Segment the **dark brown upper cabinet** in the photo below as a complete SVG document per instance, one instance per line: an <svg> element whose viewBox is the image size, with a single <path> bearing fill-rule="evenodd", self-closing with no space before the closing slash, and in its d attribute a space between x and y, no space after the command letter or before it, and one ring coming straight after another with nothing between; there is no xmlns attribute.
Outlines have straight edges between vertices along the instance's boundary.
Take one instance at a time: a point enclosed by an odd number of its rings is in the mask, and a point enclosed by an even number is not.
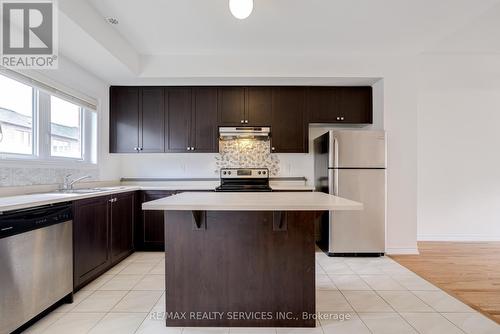
<svg viewBox="0 0 500 334"><path fill-rule="evenodd" d="M269 126L271 122L272 87L257 87L223 87L219 88L218 118L220 126Z"/></svg>
<svg viewBox="0 0 500 334"><path fill-rule="evenodd" d="M141 123L139 127L139 152L152 153L164 152L164 101L164 89L157 87L146 87L141 89L141 97L140 120Z"/></svg>
<svg viewBox="0 0 500 334"><path fill-rule="evenodd" d="M362 124L372 124L372 87L309 87L307 90L307 114L309 123L339 123Z"/></svg>
<svg viewBox="0 0 500 334"><path fill-rule="evenodd" d="M304 120L306 89L302 87L278 87L272 89L272 112L271 135L271 151L274 153L304 153L308 151L306 127Z"/></svg>
<svg viewBox="0 0 500 334"><path fill-rule="evenodd" d="M110 153L129 153L138 152L139 144L139 118L140 88L134 87L110 87Z"/></svg>
<svg viewBox="0 0 500 334"><path fill-rule="evenodd" d="M166 152L218 152L217 142L217 89L208 87L184 87L182 88L168 88L165 95L166 115L166 130L165 134Z"/></svg>
<svg viewBox="0 0 500 334"><path fill-rule="evenodd" d="M207 152L209 153L218 152L218 136L217 113L217 88L205 87L193 88L193 99L191 125L191 141L192 151L197 152Z"/></svg>
<svg viewBox="0 0 500 334"><path fill-rule="evenodd" d="M110 92L110 153L129 153L140 152L155 153L164 151L163 126L164 125L163 88L153 87L146 87L142 88L134 87L111 87Z"/></svg>
<svg viewBox="0 0 500 334"><path fill-rule="evenodd" d="M236 126L244 124L245 116L245 87L219 87L218 90L218 122L220 126Z"/></svg>
<svg viewBox="0 0 500 334"><path fill-rule="evenodd" d="M245 102L245 117L244 119L245 125L258 126L271 126L272 108L272 88L268 87L249 87L246 89Z"/></svg>
<svg viewBox="0 0 500 334"><path fill-rule="evenodd" d="M340 112L341 122L355 124L371 124L373 121L373 98L372 87L338 87L338 108Z"/></svg>

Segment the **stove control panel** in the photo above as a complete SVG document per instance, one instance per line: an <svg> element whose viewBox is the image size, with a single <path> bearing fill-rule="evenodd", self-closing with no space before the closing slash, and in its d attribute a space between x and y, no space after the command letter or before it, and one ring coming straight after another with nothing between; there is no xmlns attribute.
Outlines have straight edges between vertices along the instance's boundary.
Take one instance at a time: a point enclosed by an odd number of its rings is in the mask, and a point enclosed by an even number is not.
<svg viewBox="0 0 500 334"><path fill-rule="evenodd" d="M222 168L220 171L220 177L224 179L231 178L269 178L269 170L266 168L239 168L241 169L235 168Z"/></svg>

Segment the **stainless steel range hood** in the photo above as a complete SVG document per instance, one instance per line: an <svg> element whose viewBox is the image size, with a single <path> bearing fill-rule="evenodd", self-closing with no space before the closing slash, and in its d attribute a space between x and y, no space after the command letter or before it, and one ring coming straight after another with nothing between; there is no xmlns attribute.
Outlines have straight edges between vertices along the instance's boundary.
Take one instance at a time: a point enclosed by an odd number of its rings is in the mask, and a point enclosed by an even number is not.
<svg viewBox="0 0 500 334"><path fill-rule="evenodd" d="M219 127L219 137L221 140L242 139L249 139L268 140L270 133L270 127Z"/></svg>

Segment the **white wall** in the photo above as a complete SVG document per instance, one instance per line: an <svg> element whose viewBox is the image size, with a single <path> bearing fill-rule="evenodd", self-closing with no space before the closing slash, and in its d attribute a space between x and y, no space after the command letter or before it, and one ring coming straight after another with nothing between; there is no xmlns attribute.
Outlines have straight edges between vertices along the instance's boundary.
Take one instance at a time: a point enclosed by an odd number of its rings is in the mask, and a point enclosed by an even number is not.
<svg viewBox="0 0 500 334"><path fill-rule="evenodd" d="M418 104L418 240L500 240L500 134L498 128L500 121L500 60L497 55L435 55L421 57L419 85L420 89Z"/></svg>

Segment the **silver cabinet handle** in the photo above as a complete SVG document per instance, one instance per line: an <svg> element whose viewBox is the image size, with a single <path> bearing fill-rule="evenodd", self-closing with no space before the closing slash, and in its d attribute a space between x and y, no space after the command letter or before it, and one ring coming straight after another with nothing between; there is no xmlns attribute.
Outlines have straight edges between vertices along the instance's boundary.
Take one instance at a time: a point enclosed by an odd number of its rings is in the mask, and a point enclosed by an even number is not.
<svg viewBox="0 0 500 334"><path fill-rule="evenodd" d="M142 151L143 149L143 147L141 147L140 146L139 151Z"/></svg>
<svg viewBox="0 0 500 334"><path fill-rule="evenodd" d="M240 123L244 123L244 120L241 120Z"/></svg>
<svg viewBox="0 0 500 334"><path fill-rule="evenodd" d="M275 151L275 147L272 147L271 150L274 151Z"/></svg>
<svg viewBox="0 0 500 334"><path fill-rule="evenodd" d="M193 147L191 147L191 150L194 151L196 149Z"/></svg>
<svg viewBox="0 0 500 334"><path fill-rule="evenodd" d="M191 148L189 147L187 147L188 152Z"/></svg>
<svg viewBox="0 0 500 334"><path fill-rule="evenodd" d="M245 119L245 123L248 123L250 121L246 120Z"/></svg>
<svg viewBox="0 0 500 334"><path fill-rule="evenodd" d="M344 117L340 117L341 121L345 120L344 119Z"/></svg>

